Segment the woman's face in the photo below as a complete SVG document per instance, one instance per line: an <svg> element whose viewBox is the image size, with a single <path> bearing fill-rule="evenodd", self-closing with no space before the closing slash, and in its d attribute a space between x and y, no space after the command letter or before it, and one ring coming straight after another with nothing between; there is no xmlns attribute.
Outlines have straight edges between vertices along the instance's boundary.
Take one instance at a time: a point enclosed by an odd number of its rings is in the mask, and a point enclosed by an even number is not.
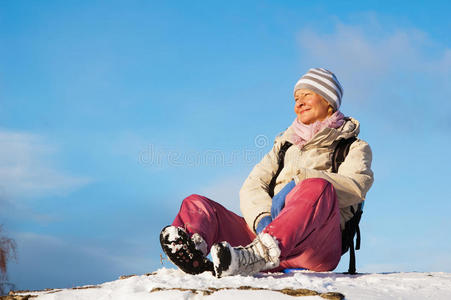
<svg viewBox="0 0 451 300"><path fill-rule="evenodd" d="M310 90L306 89L300 89L296 90L294 98L295 98L295 105L294 109L299 121L305 124L311 124L317 121L323 120L332 114L333 110L329 103L316 93Z"/></svg>

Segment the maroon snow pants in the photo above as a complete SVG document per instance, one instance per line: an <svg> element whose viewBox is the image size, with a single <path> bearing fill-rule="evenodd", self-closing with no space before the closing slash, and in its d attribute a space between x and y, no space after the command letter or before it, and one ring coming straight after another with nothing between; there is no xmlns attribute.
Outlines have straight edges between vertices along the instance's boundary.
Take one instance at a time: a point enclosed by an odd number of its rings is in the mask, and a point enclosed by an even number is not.
<svg viewBox="0 0 451 300"><path fill-rule="evenodd" d="M322 178L310 178L299 183L287 194L285 206L277 217L262 231L270 234L278 240L281 252L280 265L275 271L287 268L304 268L314 271L331 271L338 265L341 255L341 241L340 216L337 198L332 184ZM256 235L248 226L243 218L225 208L221 205L203 196L193 194L183 200L180 210L172 225L184 227L189 234L199 233L206 241L209 249L215 243L226 241L233 246L246 245L252 242Z"/></svg>

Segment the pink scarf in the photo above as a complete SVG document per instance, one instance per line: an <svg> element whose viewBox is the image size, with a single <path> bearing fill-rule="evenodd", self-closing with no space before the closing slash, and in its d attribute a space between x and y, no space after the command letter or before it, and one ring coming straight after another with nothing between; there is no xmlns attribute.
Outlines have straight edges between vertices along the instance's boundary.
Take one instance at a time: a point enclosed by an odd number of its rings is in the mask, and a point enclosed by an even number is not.
<svg viewBox="0 0 451 300"><path fill-rule="evenodd" d="M297 116L291 126L294 131L293 137L294 144L298 145L301 148L315 136L319 132L328 127L331 128L337 128L344 124L345 120L344 119L344 115L339 111L337 111L329 117L321 121L317 121L311 124L307 125L297 120Z"/></svg>

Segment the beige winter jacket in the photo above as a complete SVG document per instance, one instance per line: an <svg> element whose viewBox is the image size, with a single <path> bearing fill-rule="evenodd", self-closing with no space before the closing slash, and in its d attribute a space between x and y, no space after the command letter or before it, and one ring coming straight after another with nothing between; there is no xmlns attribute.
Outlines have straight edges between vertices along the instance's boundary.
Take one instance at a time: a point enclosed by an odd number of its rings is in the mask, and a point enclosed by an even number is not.
<svg viewBox="0 0 451 300"><path fill-rule="evenodd" d="M348 154L336 173L332 173L332 154L339 140L343 138L358 136L360 125L358 121L352 118L346 118L346 122L337 129L327 128L316 134L312 140L304 145L302 149L295 145L291 146L285 154L284 167L277 178L274 193L275 195L288 183L294 179L296 184L307 178L322 178L332 183L336 191L340 209L342 230L346 221L352 217L350 206L356 208L358 203L364 201L367 193L373 182L373 173L371 169L372 154L369 144L358 138L351 146ZM293 130L290 126L286 131L282 133L275 139L273 147L253 169L245 181L240 191L240 207L248 226L255 231L258 223L264 216L270 215L272 199L268 193L268 187L278 168L277 162L279 150L286 140L293 143L292 138Z"/></svg>

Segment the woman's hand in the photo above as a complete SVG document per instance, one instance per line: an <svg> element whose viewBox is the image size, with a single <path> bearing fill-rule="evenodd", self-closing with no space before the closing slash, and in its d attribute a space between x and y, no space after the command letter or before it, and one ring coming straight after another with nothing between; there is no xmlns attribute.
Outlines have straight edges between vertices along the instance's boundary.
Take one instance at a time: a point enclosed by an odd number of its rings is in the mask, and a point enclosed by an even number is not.
<svg viewBox="0 0 451 300"><path fill-rule="evenodd" d="M285 200L288 193L294 188L296 184L295 183L293 179L291 182L290 182L272 198L271 215L272 219L275 219L282 209L284 208L285 204Z"/></svg>

